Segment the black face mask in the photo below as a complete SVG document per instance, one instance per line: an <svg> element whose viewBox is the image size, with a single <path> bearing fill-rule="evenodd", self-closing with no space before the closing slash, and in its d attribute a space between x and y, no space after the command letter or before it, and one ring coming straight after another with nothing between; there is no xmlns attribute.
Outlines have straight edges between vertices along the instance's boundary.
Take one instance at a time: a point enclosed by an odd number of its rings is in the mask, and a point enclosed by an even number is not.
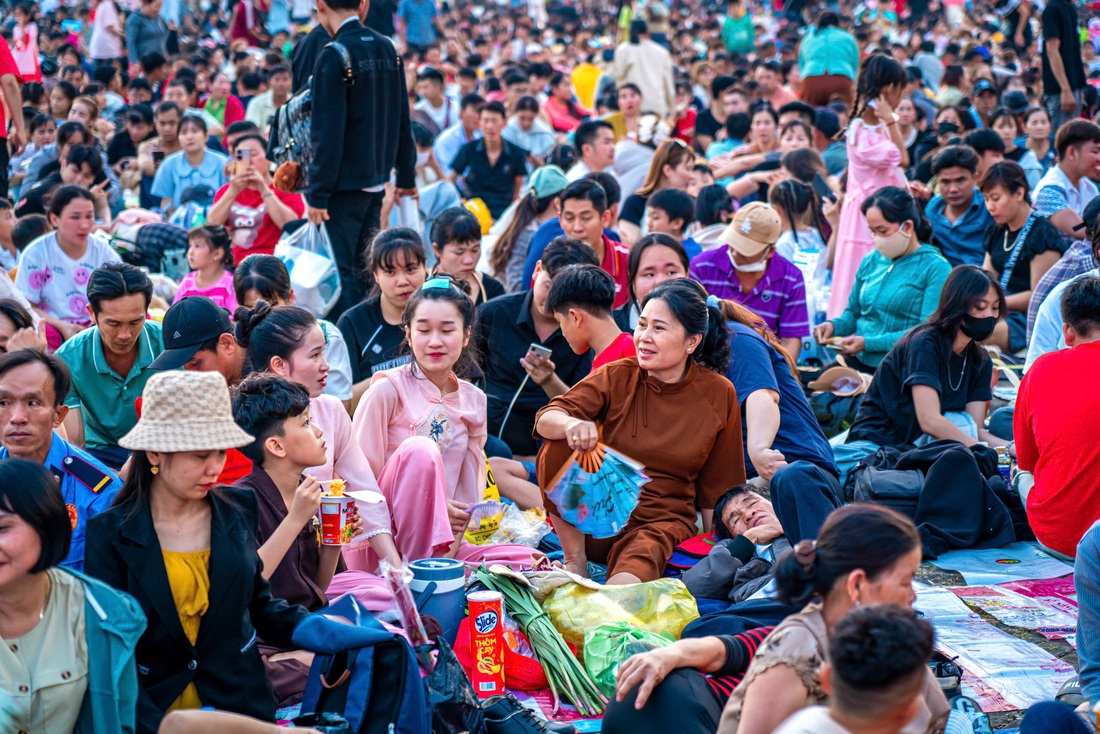
<svg viewBox="0 0 1100 734"><path fill-rule="evenodd" d="M995 328L998 318L993 316L983 317L977 317L967 314L964 318L960 327L961 332L977 342L983 342L991 336Z"/></svg>

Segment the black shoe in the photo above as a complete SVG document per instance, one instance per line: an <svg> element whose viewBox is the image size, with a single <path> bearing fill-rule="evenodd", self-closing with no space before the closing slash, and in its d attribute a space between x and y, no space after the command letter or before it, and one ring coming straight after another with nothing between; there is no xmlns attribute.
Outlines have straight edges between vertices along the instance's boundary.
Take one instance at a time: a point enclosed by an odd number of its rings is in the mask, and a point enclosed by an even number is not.
<svg viewBox="0 0 1100 734"><path fill-rule="evenodd" d="M532 710L525 707L511 694L487 698L481 705L489 734L576 734L575 728L569 724L542 721Z"/></svg>

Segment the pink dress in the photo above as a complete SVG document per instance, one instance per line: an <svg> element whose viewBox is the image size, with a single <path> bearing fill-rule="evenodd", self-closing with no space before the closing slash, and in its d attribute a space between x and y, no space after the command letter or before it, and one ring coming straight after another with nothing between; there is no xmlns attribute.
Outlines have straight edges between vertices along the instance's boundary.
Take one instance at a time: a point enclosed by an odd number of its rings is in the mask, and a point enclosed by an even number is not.
<svg viewBox="0 0 1100 734"><path fill-rule="evenodd" d="M36 23L30 22L25 28L16 24L12 30L13 44L11 50L23 82L38 81L42 80L39 63L38 29Z"/></svg>
<svg viewBox="0 0 1100 734"><path fill-rule="evenodd" d="M848 160L847 187L840 218L832 276L831 295L827 315L829 319L839 316L847 306L858 268L862 260L873 248L872 236L860 208L866 198L879 189L887 186L908 187L901 166L901 152L889 137L884 125L869 126L859 117L852 122L846 135Z"/></svg>
<svg viewBox="0 0 1100 734"><path fill-rule="evenodd" d="M177 301L187 296L204 296L208 297L220 306L228 310L231 315L236 311L237 305L233 283L233 274L224 270L222 275L214 285L208 288L199 288L196 283L196 272L192 271L182 278L176 292L174 300Z"/></svg>
<svg viewBox="0 0 1100 734"><path fill-rule="evenodd" d="M410 560L446 555L454 542L447 512L447 499L471 504L481 500L485 484L486 396L480 389L451 375L456 388L445 395L412 363L375 374L354 416L352 434L377 477L391 514L394 541L403 558ZM521 545L475 546L463 540L456 557L474 564L484 561L531 567L532 549ZM370 549L344 551L348 568L375 571L378 559Z"/></svg>

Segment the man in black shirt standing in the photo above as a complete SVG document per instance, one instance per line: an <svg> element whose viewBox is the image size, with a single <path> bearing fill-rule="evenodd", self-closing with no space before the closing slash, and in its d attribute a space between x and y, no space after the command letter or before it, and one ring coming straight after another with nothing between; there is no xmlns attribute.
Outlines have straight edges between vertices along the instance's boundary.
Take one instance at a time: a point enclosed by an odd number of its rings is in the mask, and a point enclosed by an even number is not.
<svg viewBox="0 0 1100 734"><path fill-rule="evenodd" d="M1051 119L1052 131L1056 131L1065 122L1080 116L1083 108L1083 91L1086 85L1086 78L1081 53L1077 11L1071 0L1049 0L1041 16L1043 41L1042 52L1043 101Z"/></svg>
<svg viewBox="0 0 1100 734"><path fill-rule="evenodd" d="M369 242L379 228L384 186L396 168L396 197L417 197L415 182L416 147L413 140L403 62L390 40L362 25L357 14L368 6L358 0L316 0L318 19L333 40L319 54L311 85L313 111L309 130L314 157L309 170L309 184L305 192L308 219L315 224L326 223L342 282L341 296L327 317L334 319L361 300L364 291L358 277ZM345 48L349 68L336 44Z"/></svg>

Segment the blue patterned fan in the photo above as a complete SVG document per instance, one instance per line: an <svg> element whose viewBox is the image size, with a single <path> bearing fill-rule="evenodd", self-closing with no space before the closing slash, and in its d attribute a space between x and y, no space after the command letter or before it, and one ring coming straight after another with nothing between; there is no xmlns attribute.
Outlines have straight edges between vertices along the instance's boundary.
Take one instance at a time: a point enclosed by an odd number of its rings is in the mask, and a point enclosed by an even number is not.
<svg viewBox="0 0 1100 734"><path fill-rule="evenodd" d="M616 536L627 523L633 510L637 505L641 487L650 480L641 464L602 443L592 451L584 453L574 452L547 492L547 496L557 507L561 517L582 532L595 538L606 538Z"/></svg>

